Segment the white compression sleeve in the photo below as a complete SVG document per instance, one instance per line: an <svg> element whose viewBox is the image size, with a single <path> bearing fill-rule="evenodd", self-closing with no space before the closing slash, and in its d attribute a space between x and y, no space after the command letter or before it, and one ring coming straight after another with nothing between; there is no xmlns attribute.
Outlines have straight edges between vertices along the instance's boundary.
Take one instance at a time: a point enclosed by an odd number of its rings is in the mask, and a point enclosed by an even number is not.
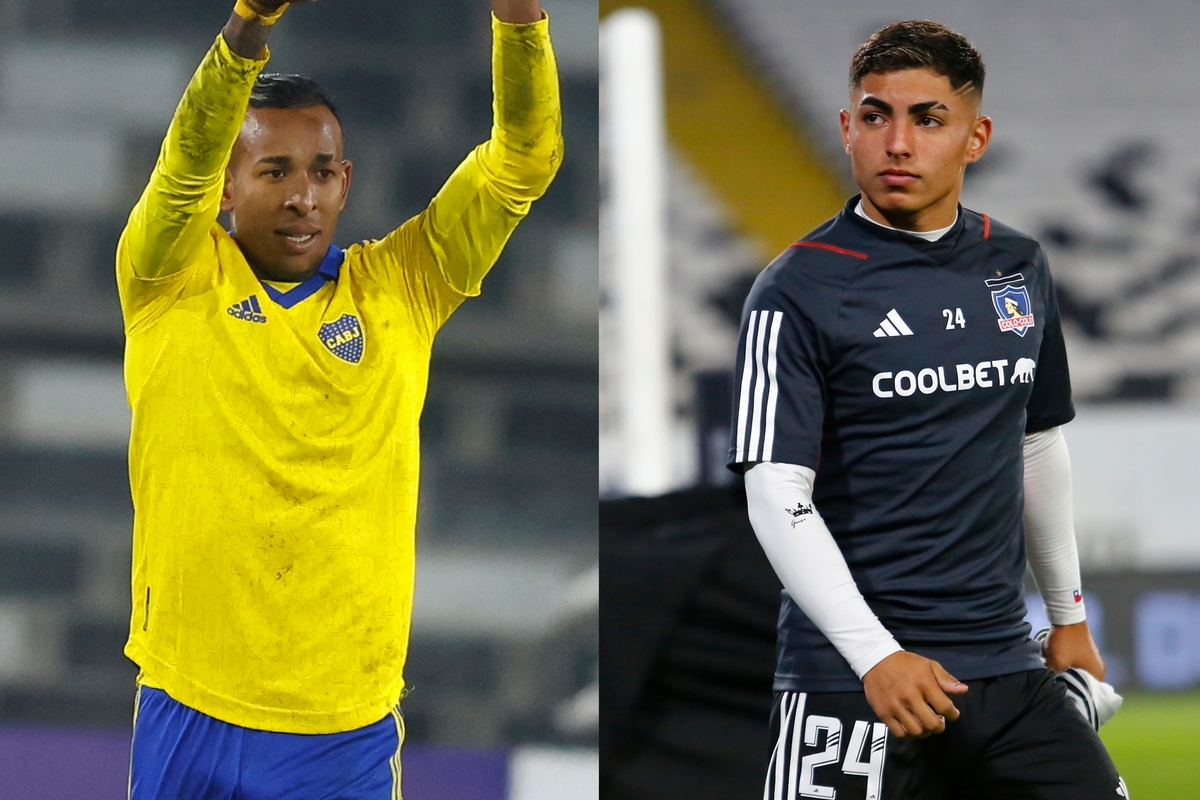
<svg viewBox="0 0 1200 800"><path fill-rule="evenodd" d="M1024 488L1025 496L1024 519L1027 560L1050 621L1053 625L1067 625L1084 621L1086 616L1082 595L1079 561L1073 526L1072 488L1069 453L1060 429L1056 427L1045 431L1027 435L1024 442Z"/></svg>
<svg viewBox="0 0 1200 800"><path fill-rule="evenodd" d="M860 679L881 660L902 648L880 622L859 592L842 554L811 500L814 471L802 466L764 462L750 466L745 475L749 519L765 553L790 596L847 661Z"/></svg>

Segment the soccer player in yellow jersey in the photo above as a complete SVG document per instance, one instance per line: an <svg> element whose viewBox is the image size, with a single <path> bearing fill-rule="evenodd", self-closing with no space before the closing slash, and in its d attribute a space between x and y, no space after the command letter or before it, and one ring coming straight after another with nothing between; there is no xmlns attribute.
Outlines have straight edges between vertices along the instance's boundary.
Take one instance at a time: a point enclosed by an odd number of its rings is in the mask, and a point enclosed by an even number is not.
<svg viewBox="0 0 1200 800"><path fill-rule="evenodd" d="M294 76L262 76L269 32L287 7L276 0L241 0L185 90L148 185L132 212L117 251L117 274L126 332L125 378L132 411L130 475L135 509L131 633L125 653L140 666L131 769L132 798L348 798L398 798L403 723L399 711L412 605L420 419L433 337L458 304L475 294L518 222L549 185L562 159L561 121L556 67L540 0L493 0L494 123L490 139L471 152L424 211L376 241L341 249L331 243L353 176L335 109L314 82ZM229 213L230 233L216 222L221 210Z"/></svg>

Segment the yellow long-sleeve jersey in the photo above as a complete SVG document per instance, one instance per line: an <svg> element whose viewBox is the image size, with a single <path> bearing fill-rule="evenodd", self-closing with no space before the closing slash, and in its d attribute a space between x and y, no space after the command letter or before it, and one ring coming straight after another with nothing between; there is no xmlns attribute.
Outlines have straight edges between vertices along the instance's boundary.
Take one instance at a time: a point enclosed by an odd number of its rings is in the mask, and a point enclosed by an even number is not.
<svg viewBox="0 0 1200 800"><path fill-rule="evenodd" d="M514 228L552 179L562 156L558 80L546 21L515 26L493 19L494 122L491 137L463 161L426 210L380 240L329 252L317 289L299 301L260 283L234 240L216 223L224 175L262 61L240 58L220 36L193 77L167 134L156 168L120 239L117 274L126 332L125 380L133 417L129 457L134 516L131 633L124 652L141 667L143 682L210 716L241 726L290 733L327 733L353 729L380 720L400 701L412 610L420 427L433 335L464 298L476 294Z"/></svg>

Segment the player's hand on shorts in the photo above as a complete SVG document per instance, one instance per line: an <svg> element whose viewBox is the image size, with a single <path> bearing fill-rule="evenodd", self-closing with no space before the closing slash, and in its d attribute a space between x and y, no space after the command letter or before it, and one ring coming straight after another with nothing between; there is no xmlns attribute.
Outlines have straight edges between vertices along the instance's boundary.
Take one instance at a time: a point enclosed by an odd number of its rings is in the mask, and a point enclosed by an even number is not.
<svg viewBox="0 0 1200 800"><path fill-rule="evenodd" d="M1057 673L1072 667L1084 669L1103 682L1105 676L1105 665L1088 627L1086 621L1072 625L1052 626L1042 648L1047 667Z"/></svg>
<svg viewBox="0 0 1200 800"><path fill-rule="evenodd" d="M946 720L956 720L960 714L948 695L965 693L968 687L946 672L938 662L904 651L899 651L882 660L863 677L864 690L868 701L881 721L885 723L893 735L902 738L922 738L945 731Z"/></svg>

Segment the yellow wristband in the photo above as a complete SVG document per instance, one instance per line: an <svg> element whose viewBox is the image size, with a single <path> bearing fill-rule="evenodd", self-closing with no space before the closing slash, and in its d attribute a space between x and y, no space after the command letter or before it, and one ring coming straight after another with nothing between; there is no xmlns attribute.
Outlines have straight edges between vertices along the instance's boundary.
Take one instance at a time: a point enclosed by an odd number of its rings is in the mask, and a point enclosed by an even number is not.
<svg viewBox="0 0 1200 800"><path fill-rule="evenodd" d="M258 19L262 25L273 25L282 16L288 5L287 3L283 4L272 14L266 15L259 12L249 5L248 0L237 0L233 11L239 16L247 21Z"/></svg>

